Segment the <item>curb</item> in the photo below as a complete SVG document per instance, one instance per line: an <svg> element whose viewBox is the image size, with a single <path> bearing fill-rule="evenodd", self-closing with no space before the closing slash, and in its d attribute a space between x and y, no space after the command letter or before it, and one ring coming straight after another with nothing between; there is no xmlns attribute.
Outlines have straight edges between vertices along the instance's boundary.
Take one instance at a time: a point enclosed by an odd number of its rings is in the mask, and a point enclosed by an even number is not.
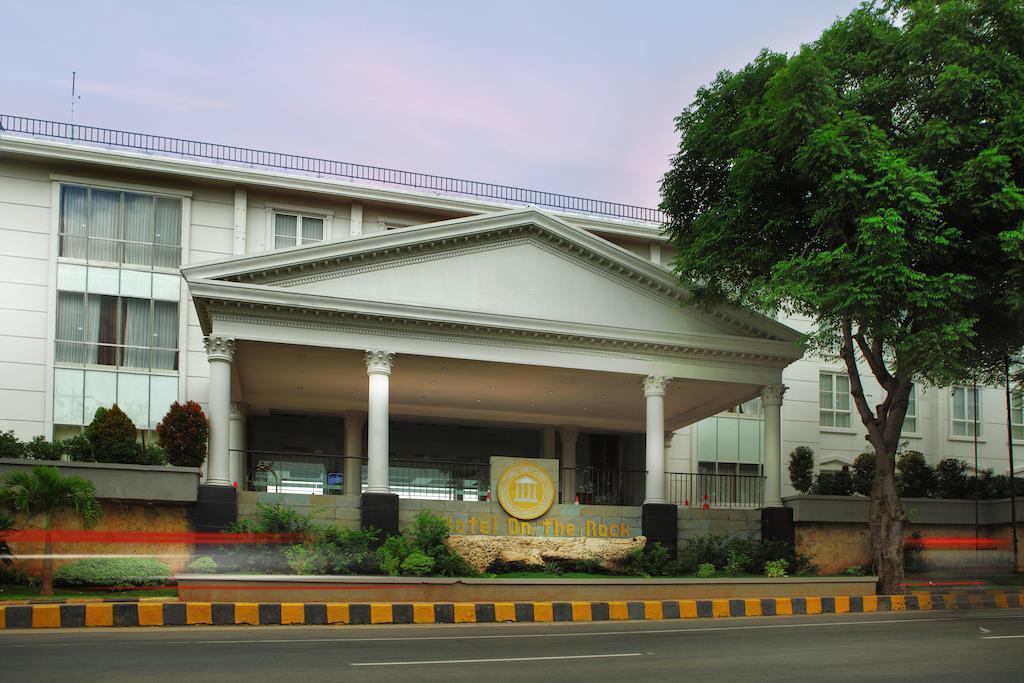
<svg viewBox="0 0 1024 683"><path fill-rule="evenodd" d="M672 600L613 602L377 603L283 603L133 602L16 605L0 607L0 629L216 625L323 625L492 623L497 622L578 622L632 620L665 620L706 618L918 611L1024 607L1024 592L979 592L975 593L916 593L904 595L691 600Z"/></svg>

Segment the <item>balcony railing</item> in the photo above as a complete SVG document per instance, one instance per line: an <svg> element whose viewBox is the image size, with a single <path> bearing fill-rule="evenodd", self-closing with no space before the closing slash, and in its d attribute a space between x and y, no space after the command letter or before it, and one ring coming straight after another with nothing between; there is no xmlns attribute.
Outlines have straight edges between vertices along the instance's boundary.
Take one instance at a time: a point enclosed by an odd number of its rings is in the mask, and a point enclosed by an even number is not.
<svg viewBox="0 0 1024 683"><path fill-rule="evenodd" d="M762 504L765 477L745 475L677 473L666 473L666 500L681 507L702 508L706 505L709 508L759 508Z"/></svg>
<svg viewBox="0 0 1024 683"><path fill-rule="evenodd" d="M329 176L390 186L408 187L447 195L491 199L514 205L532 205L588 215L601 216L657 224L665 223L665 214L657 209L490 183L385 168L332 160L162 136L0 114L0 132L15 133L38 138L67 140L110 148L141 151L192 159L209 160L246 167L256 167L293 172L316 176Z"/></svg>
<svg viewBox="0 0 1024 683"><path fill-rule="evenodd" d="M641 470L625 470L585 467L560 469L560 484L562 491L570 492L569 500L574 501L577 497L581 504L632 506L641 505L644 497L644 487L646 472Z"/></svg>

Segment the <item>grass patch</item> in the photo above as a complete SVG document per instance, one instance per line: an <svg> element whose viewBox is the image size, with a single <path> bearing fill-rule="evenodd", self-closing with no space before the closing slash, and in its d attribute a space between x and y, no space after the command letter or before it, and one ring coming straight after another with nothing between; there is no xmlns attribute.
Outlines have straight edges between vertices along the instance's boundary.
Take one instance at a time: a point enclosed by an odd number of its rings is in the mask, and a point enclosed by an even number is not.
<svg viewBox="0 0 1024 683"><path fill-rule="evenodd" d="M21 585L0 585L0 602L12 600L25 600L42 601L53 600L57 601L69 598L140 598L163 597L178 597L178 592L176 588L155 588L136 590L117 591L103 590L87 590L55 588L53 596L41 596L39 587Z"/></svg>

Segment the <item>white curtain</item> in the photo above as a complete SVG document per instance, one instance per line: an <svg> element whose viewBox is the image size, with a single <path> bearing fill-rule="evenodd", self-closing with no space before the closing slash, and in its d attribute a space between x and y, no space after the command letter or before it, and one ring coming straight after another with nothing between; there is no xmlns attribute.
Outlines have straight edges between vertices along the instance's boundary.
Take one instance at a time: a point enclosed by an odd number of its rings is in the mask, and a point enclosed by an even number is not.
<svg viewBox="0 0 1024 683"><path fill-rule="evenodd" d="M152 344L155 350L151 352L151 362L153 368L158 369L172 370L177 369L178 310L178 304L175 302L155 301L152 338Z"/></svg>
<svg viewBox="0 0 1024 683"><path fill-rule="evenodd" d="M90 190L89 232L89 256L90 260L113 262L119 262L119 230L120 192L100 190L94 188Z"/></svg>
<svg viewBox="0 0 1024 683"><path fill-rule="evenodd" d="M122 301L122 315L121 324L123 332L121 341L124 345L120 365L129 367L149 368L148 350L151 345L150 338L150 300L126 298Z"/></svg>
<svg viewBox="0 0 1024 683"><path fill-rule="evenodd" d="M56 324L56 362L81 363L86 362L88 347L83 343L76 343L85 341L85 297L83 293L58 292L57 297Z"/></svg>
<svg viewBox="0 0 1024 683"><path fill-rule="evenodd" d="M153 196L125 193L124 198L125 203L124 246L124 263L149 266L152 260L152 247L154 227L154 200Z"/></svg>
<svg viewBox="0 0 1024 683"><path fill-rule="evenodd" d="M275 214L275 249L290 247L297 245L297 216L286 214Z"/></svg>
<svg viewBox="0 0 1024 683"><path fill-rule="evenodd" d="M177 268L180 264L181 226L181 200L161 197L157 197L155 208L155 231L153 235L154 248L153 265L157 267L172 268Z"/></svg>
<svg viewBox="0 0 1024 683"><path fill-rule="evenodd" d="M87 244L86 240L87 228L87 189L79 186L61 186L61 215L59 255L65 257L86 259L87 255Z"/></svg>
<svg viewBox="0 0 1024 683"><path fill-rule="evenodd" d="M302 222L302 243L321 242L324 238L324 223L323 219L303 217Z"/></svg>

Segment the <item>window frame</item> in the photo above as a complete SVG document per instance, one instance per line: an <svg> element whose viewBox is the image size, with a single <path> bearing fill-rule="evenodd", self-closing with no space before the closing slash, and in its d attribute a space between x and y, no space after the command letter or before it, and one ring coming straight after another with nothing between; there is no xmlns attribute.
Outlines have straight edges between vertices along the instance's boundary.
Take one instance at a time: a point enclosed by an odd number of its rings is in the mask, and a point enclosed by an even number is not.
<svg viewBox="0 0 1024 683"><path fill-rule="evenodd" d="M952 387L949 397L949 440L974 442L976 438L979 442L984 440L984 432L983 417L981 407L982 386L976 386L957 385ZM956 394L959 390L964 392L964 413L962 418L956 415ZM974 396L974 415L968 419L967 400L968 391L973 392ZM956 431L959 423L964 424L964 433L959 435ZM977 434L970 433L977 424Z"/></svg>
<svg viewBox="0 0 1024 683"><path fill-rule="evenodd" d="M920 416L918 413L918 385L912 382L908 399L908 407L901 430L901 436L914 437L920 437ZM914 424L914 429L910 430L907 429L907 423L908 419L912 419ZM913 407L913 413L910 411Z"/></svg>
<svg viewBox="0 0 1024 683"><path fill-rule="evenodd" d="M272 251L324 243L333 239L333 225L335 212L326 209L275 202L266 204L266 251ZM289 246L276 247L276 216L279 214L291 215L296 216L296 243ZM303 218L323 220L323 238L319 241L301 242L301 227Z"/></svg>
<svg viewBox="0 0 1024 683"><path fill-rule="evenodd" d="M169 190L125 183L110 183L55 174L51 174L50 179L56 183L56 256L60 261L159 272L179 273L180 267L185 264L188 219L190 192ZM73 187L85 189L87 206L91 206L91 198L94 191L119 193L117 226L118 238L91 237L87 222L85 235L76 235L65 229L64 214L64 203L65 189ZM152 241L147 242L126 239L126 197L129 193L153 198L154 219ZM176 245L156 242L156 206L159 199L175 200L179 207L178 240ZM90 245L93 241L114 242L117 252L117 260L106 260L92 257ZM125 261L125 248L128 244L149 248L149 264ZM177 264L172 266L157 265L153 263L157 248L169 249L173 247L177 249ZM85 250L84 257L62 254L67 238L84 240Z"/></svg>
<svg viewBox="0 0 1024 683"><path fill-rule="evenodd" d="M1020 389L1012 389L1010 393L1011 400L1010 415L1010 424L1012 440L1014 444L1024 444L1024 390Z"/></svg>
<svg viewBox="0 0 1024 683"><path fill-rule="evenodd" d="M819 373L819 402L818 406L819 416L819 431L846 433L854 433L852 414L852 398L849 393L850 379L846 372L822 369ZM844 393L847 398L847 405L846 410L839 408L837 398L839 394L836 389L837 377L845 377L849 388ZM830 378L831 408L825 408L821 406L822 380L825 376ZM832 424L823 424L822 417L824 413L830 413L832 417ZM836 425L838 415L846 415L847 425Z"/></svg>

